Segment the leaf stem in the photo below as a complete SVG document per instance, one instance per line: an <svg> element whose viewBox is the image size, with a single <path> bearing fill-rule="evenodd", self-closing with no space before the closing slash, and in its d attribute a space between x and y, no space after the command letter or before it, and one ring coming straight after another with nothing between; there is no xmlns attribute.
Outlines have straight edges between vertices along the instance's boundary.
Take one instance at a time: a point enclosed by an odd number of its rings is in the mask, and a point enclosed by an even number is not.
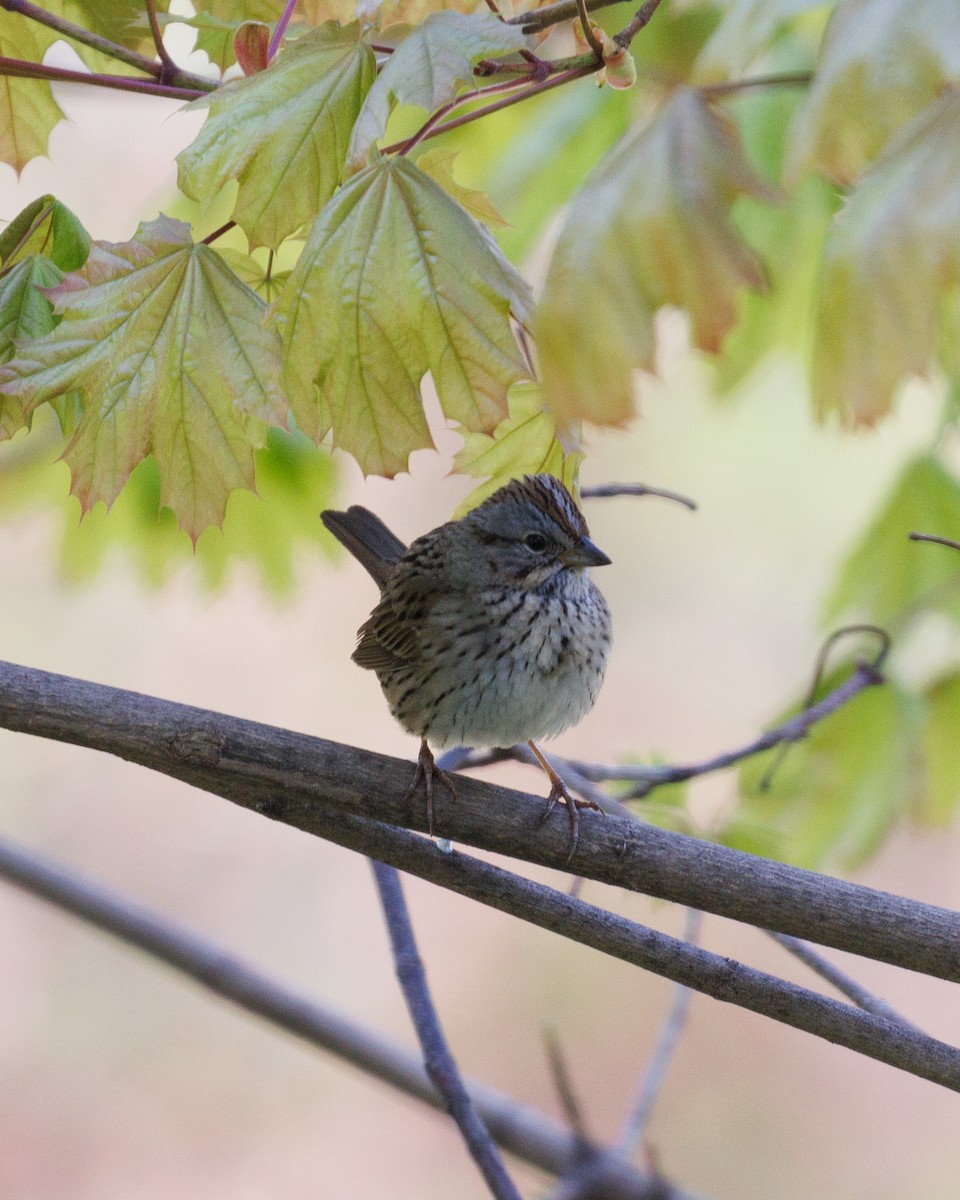
<svg viewBox="0 0 960 1200"><path fill-rule="evenodd" d="M236 227L236 222L231 219L208 235L202 239L202 244L209 245L220 237Z"/></svg>
<svg viewBox="0 0 960 1200"><path fill-rule="evenodd" d="M54 82L72 82L111 89L189 101L207 94L210 88L203 91L175 86L159 82L154 79L147 80L130 77L101 74L56 67L0 56L0 76L42 79Z"/></svg>
<svg viewBox="0 0 960 1200"><path fill-rule="evenodd" d="M602 62L603 52L601 44L591 24L587 7L586 0L576 0L579 19L582 30L587 43L595 55L598 61Z"/></svg>
<svg viewBox="0 0 960 1200"><path fill-rule="evenodd" d="M286 0L283 10L268 44L267 57L268 62L275 56L280 46L296 7L297 0Z"/></svg>
<svg viewBox="0 0 960 1200"><path fill-rule="evenodd" d="M166 49L157 16L155 0L144 0L146 11L151 33L160 63L161 69L159 77L161 81L167 82L170 75L176 72L178 68Z"/></svg>
<svg viewBox="0 0 960 1200"><path fill-rule="evenodd" d="M521 87L527 79L515 77L457 97L438 108L410 138L403 142L396 143L382 149L384 154L393 153L405 155L427 138L433 136L443 118L460 106L492 94L496 94ZM450 127L448 122L443 128Z"/></svg>

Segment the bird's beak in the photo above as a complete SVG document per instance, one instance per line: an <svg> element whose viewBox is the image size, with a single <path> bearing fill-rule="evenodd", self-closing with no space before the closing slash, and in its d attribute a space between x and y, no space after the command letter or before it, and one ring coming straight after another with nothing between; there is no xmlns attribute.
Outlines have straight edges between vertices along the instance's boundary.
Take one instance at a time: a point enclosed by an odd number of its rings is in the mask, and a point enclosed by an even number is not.
<svg viewBox="0 0 960 1200"><path fill-rule="evenodd" d="M611 563L611 559L605 554L587 537L583 537L578 544L568 550L561 556L564 563L567 567L580 568L607 565Z"/></svg>

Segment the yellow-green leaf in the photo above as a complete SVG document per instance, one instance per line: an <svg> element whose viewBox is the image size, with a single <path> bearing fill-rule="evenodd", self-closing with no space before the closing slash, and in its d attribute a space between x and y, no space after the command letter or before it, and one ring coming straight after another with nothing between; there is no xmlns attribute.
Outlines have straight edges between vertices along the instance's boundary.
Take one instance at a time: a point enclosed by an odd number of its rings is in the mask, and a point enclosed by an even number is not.
<svg viewBox="0 0 960 1200"><path fill-rule="evenodd" d="M85 261L90 249L90 238L78 219L67 207L50 195L44 195L32 202L13 219L0 235L0 274L18 262L35 254L42 254L64 271L78 270Z"/></svg>
<svg viewBox="0 0 960 1200"><path fill-rule="evenodd" d="M707 81L732 78L743 74L755 59L770 47L780 29L799 14L815 7L822 7L824 0L729 0L723 7L722 18L699 55L695 67L695 79Z"/></svg>
<svg viewBox="0 0 960 1200"><path fill-rule="evenodd" d="M913 531L960 539L960 481L934 457L926 454L909 465L892 489L886 503L842 567L826 608L831 619L850 612L861 618L885 624L912 610L934 609L957 615L960 592L960 553L944 547L907 540Z"/></svg>
<svg viewBox="0 0 960 1200"><path fill-rule="evenodd" d="M879 153L891 137L941 94L946 86L960 82L960 6L953 0L842 0L835 9L822 42L820 60L812 86L794 124L789 170L793 175L810 166L817 166L841 183L850 184Z"/></svg>
<svg viewBox="0 0 960 1200"><path fill-rule="evenodd" d="M118 244L96 243L83 269L48 292L62 320L50 335L18 346L17 357L0 370L0 392L21 403L28 414L40 404L79 390L84 412L64 454L73 475L73 489L86 509L101 500L111 505L137 463L152 452L160 473L162 504L171 508L182 526L195 538L207 525L221 521L229 491L254 484L254 449L264 443L267 422L281 422L284 410L279 387L279 339L262 325L263 305L210 247L191 243L188 226L162 217L140 227L133 241Z"/></svg>
<svg viewBox="0 0 960 1200"><path fill-rule="evenodd" d="M454 177L454 164L460 152L444 147L430 149L416 158L416 166L434 180L476 220L492 228L502 228L509 225L482 192L459 183Z"/></svg>
<svg viewBox="0 0 960 1200"><path fill-rule="evenodd" d="M201 202L211 199L229 180L238 179L239 189L234 217L254 246L265 245L274 248L319 212L340 181L347 141L365 95L375 76L374 54L360 42L357 24L344 29L329 23L285 46L265 72L227 84L196 103L210 107L210 114L196 140L178 156L179 184L184 193Z"/></svg>
<svg viewBox="0 0 960 1200"><path fill-rule="evenodd" d="M524 381L511 388L509 395L509 416L499 423L492 434L465 432L463 448L454 457L454 469L472 476L487 477L485 482L471 492L458 508L455 516L459 516L477 505L510 480L529 474L548 473L562 480L569 490L575 493L577 478L583 455L579 450L565 448L558 438L555 420L544 404L540 385L533 381Z"/></svg>
<svg viewBox="0 0 960 1200"><path fill-rule="evenodd" d="M524 47L528 40L516 25L506 24L488 11L467 14L445 11L430 14L404 39L386 62L365 100L350 139L348 162L362 166L370 149L383 134L393 107L398 103L414 105L431 112L454 98L463 86L475 86L473 66L480 58L508 53Z"/></svg>
<svg viewBox="0 0 960 1200"><path fill-rule="evenodd" d="M53 98L49 83L43 80L12 77L8 75L0 79L0 160L9 164L19 173L30 160L46 153L49 133L64 116ZM4 13L0 26L0 56L38 63L43 55L30 22L20 16Z"/></svg>
<svg viewBox="0 0 960 1200"><path fill-rule="evenodd" d="M432 444L420 397L420 380L430 370L445 414L470 430L492 430L507 413L507 389L528 372L510 325L510 312L524 321L529 298L526 286L481 227L434 182L405 157L380 160L351 179L320 213L279 305L284 341L284 383L299 427L319 440L332 428L334 444L353 454L365 472L391 475L405 468L411 451Z"/></svg>
<svg viewBox="0 0 960 1200"><path fill-rule="evenodd" d="M0 278L0 364L6 363L15 355L17 346L21 341L39 337L53 329L56 322L50 302L39 289L55 286L64 276L52 262L42 256L32 256L19 262ZM15 395L0 395L0 439L9 437L27 423L21 398Z"/></svg>
<svg viewBox="0 0 960 1200"><path fill-rule="evenodd" d="M561 421L582 418L605 424L623 423L633 413L632 368L652 366L654 347L653 315L661 305L671 303L689 310L696 346L716 352L736 316L736 297L743 286L761 289L765 281L761 263L732 226L729 212L738 194L774 199L771 189L749 168L730 122L693 90L679 90L651 124L626 137L608 156L575 198L553 254L535 324L546 398Z"/></svg>
<svg viewBox="0 0 960 1200"><path fill-rule="evenodd" d="M877 167L855 189L826 239L816 311L816 337L813 382L815 405L820 416L836 411L846 425L870 424L889 410L896 387L905 377L926 372L937 344L937 311L944 294L960 282L960 94L948 93L891 142Z"/></svg>
<svg viewBox="0 0 960 1200"><path fill-rule="evenodd" d="M918 808L918 819L923 823L945 828L952 822L960 805L960 704L960 674L955 672L939 678L924 693L927 715L924 727L924 747L926 758L926 773L924 793Z"/></svg>

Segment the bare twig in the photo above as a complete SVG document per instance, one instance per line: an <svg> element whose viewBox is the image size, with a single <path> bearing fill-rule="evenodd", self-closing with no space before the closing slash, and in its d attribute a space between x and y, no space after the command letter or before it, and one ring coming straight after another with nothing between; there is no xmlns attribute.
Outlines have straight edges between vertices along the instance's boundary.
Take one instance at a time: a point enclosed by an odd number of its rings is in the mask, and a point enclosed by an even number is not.
<svg viewBox="0 0 960 1200"><path fill-rule="evenodd" d="M672 1002L662 1026L658 1039L633 1103L616 1141L617 1149L629 1159L645 1132L685 1025L692 995L691 989L675 982ZM703 914L697 910L687 908L683 938L688 944L695 945L699 937Z"/></svg>
<svg viewBox="0 0 960 1200"><path fill-rule="evenodd" d="M0 877L175 969L214 994L442 1112L445 1102L428 1077L419 1055L313 999L299 993L219 945L101 884L5 839L0 839ZM552 1174L565 1173L580 1159L581 1142L553 1120L484 1085L469 1081L466 1086L481 1116L500 1145L514 1155ZM659 1186L621 1159L599 1147L591 1147L595 1160L604 1166L612 1200L663 1200ZM670 1190L666 1200L684 1200L677 1191Z"/></svg>
<svg viewBox="0 0 960 1200"><path fill-rule="evenodd" d="M697 508L696 502L678 493L668 490L640 484L607 484L581 488L580 493L582 498L603 498L625 496L641 497L649 495L668 499L684 506L694 512Z"/></svg>
<svg viewBox="0 0 960 1200"><path fill-rule="evenodd" d="M431 998L424 968L417 949L412 927L398 872L395 868L371 859L374 875L390 939L396 974L422 1049L425 1068L432 1082L443 1097L448 1112L459 1128L468 1150L496 1200L520 1200L520 1195L507 1172L488 1131L477 1113L465 1087L441 1026Z"/></svg>
<svg viewBox="0 0 960 1200"><path fill-rule="evenodd" d="M26 61L0 57L0 76L42 79L52 82L70 82L111 89L187 101L195 99L207 94L209 88L203 91L166 84L152 79L140 79L128 76L118 76L86 72L34 63Z"/></svg>
<svg viewBox="0 0 960 1200"><path fill-rule="evenodd" d="M578 17L584 38L600 64L603 59L603 49L590 20L586 0L576 0Z"/></svg>
<svg viewBox="0 0 960 1200"><path fill-rule="evenodd" d="M549 1028L544 1031L543 1038L551 1074L556 1092L568 1124L586 1153L591 1145L582 1111L571 1078L564 1053L556 1030Z"/></svg>
<svg viewBox="0 0 960 1200"><path fill-rule="evenodd" d="M507 24L520 25L525 33L534 33L578 16L578 0L559 0L559 2L543 6L535 11L519 14L507 19ZM622 0L586 0L587 11L594 11L622 2Z"/></svg>
<svg viewBox="0 0 960 1200"><path fill-rule="evenodd" d="M645 0L634 16L622 30L614 36L613 40L623 48L627 48L639 32L649 23L660 4L661 0Z"/></svg>
<svg viewBox="0 0 960 1200"><path fill-rule="evenodd" d="M871 663L857 663L850 677L816 703L812 702L812 692L801 712L784 723L765 732L744 746L723 753L695 764L671 765L606 764L563 758L554 754L552 758L572 787L600 805L606 811L624 814L623 800L643 798L660 786L680 782L724 769L757 754L780 746L786 747L802 738L815 724L838 710L864 690L883 682L879 672L889 648L889 637L880 627L860 625L845 627L832 634L821 651L815 676L814 691L822 673L824 657L839 637L855 632L868 632L881 639L881 648ZM455 770L483 766L506 760L530 762L531 757L524 746L494 750L472 750L457 748L443 756L444 769ZM633 782L635 786L617 800L595 790L586 794L590 783Z"/></svg>
<svg viewBox="0 0 960 1200"><path fill-rule="evenodd" d="M19 14L55 30L64 36L100 52L159 80L164 74L164 65L125 47L72 22L47 11L29 0L0 0L0 9ZM173 77L167 78L165 82L185 90L196 90L202 93L215 89L217 85L214 81L176 67ZM96 74L88 82L97 79Z"/></svg>
<svg viewBox="0 0 960 1200"><path fill-rule="evenodd" d="M870 992L857 981L803 941L788 935L766 931L778 944L828 982L859 1007L867 1011L915 1030L920 1028L906 1019L886 1001Z"/></svg>
<svg viewBox="0 0 960 1200"><path fill-rule="evenodd" d="M915 541L929 542L957 550L960 550L960 542L941 536L916 532L912 532L908 535L910 540Z"/></svg>
<svg viewBox="0 0 960 1200"><path fill-rule="evenodd" d="M795 71L745 77L741 79L699 85L700 94L709 99L739 94L748 90L771 87L809 86L813 79L813 71Z"/></svg>

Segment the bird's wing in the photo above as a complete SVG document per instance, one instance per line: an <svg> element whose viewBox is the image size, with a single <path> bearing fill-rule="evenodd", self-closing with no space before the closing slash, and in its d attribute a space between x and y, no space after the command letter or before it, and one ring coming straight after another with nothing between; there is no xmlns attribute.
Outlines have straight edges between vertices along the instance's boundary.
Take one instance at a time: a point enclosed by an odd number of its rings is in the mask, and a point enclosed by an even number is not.
<svg viewBox="0 0 960 1200"><path fill-rule="evenodd" d="M352 658L359 666L376 671L393 668L418 657L420 650L417 626L408 617L400 617L388 592L358 632L358 644Z"/></svg>

